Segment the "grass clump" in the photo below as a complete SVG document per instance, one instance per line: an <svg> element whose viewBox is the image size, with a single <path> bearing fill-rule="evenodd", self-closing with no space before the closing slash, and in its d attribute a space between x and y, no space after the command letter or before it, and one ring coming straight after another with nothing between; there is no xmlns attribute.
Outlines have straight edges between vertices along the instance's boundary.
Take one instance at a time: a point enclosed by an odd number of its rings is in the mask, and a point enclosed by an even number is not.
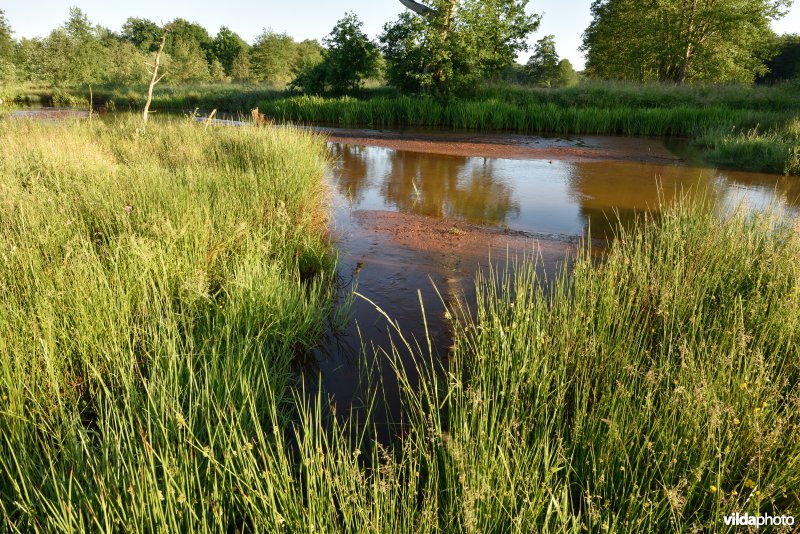
<svg viewBox="0 0 800 534"><path fill-rule="evenodd" d="M327 244L323 145L314 137L296 130L246 129L207 130L190 122L156 122L144 130L136 119L116 122L46 124L18 121L0 121L0 419L0 521L9 531L107 531L210 530L279 525L278 502L289 494L270 483L270 476L293 482L281 434L298 414L294 409L295 360L319 339L328 313L332 267ZM256 501L273 509L265 516L254 508Z"/></svg>
<svg viewBox="0 0 800 534"><path fill-rule="evenodd" d="M480 281L475 319L455 323L456 341L446 380L436 395L414 397L419 404L443 405L446 414L428 437L439 444L432 456L448 516L457 519L457 530L488 532L518 531L669 532L724 530L723 516L734 513L796 515L800 504L800 440L800 226L792 228L771 217L738 212L728 217L685 205L668 210L659 222L645 221L619 234L601 263L580 252L569 276L565 273L546 290L531 261L523 261L511 274L494 271Z"/></svg>

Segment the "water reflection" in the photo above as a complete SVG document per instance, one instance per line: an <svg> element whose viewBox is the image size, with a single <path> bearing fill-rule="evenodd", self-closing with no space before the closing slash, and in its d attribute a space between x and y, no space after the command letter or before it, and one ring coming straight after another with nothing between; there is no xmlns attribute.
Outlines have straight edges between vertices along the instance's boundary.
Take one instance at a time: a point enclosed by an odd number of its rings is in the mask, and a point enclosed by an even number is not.
<svg viewBox="0 0 800 534"><path fill-rule="evenodd" d="M584 233L590 220L593 237L606 237L619 220L627 224L644 210L655 211L674 202L678 197L704 197L719 206L730 206L742 200L755 207L764 207L771 204L795 212L800 206L800 180L774 175L720 170L671 164L661 165L619 161L587 162L558 162L445 156L401 151L377 147L361 147L331 143L331 149L338 162L334 180L339 192L349 203L352 209L385 210L444 218L452 218L499 227L508 227L537 234L579 235Z"/></svg>
<svg viewBox="0 0 800 534"><path fill-rule="evenodd" d="M724 209L744 200L757 209L771 204L794 215L800 212L800 180L772 175L724 171L674 164L658 165L619 161L582 163L457 157L330 143L336 162L331 178L337 193L333 230L339 250L339 276L344 282L356 281L358 292L380 306L407 335L426 347L420 300L424 303L428 330L435 353L446 355L451 339L440 294L445 300L461 297L474 301L474 273L488 264L488 256L478 259L435 247L416 248L399 244L390 232L379 232L360 224L357 210L385 210L441 218L450 218L527 232L536 236L542 253L541 273L549 279L561 268L567 251L575 248L574 236L583 235L590 222L593 237L602 238L611 234L618 218L625 225L643 211L672 203L680 196L703 196ZM395 333L370 302L358 298L352 307L353 319L342 336L332 338L316 353L324 387L341 409L369 404L371 388L367 384L381 383L385 392L377 401L376 423L383 436L390 436L403 418L399 390L388 358L379 357L371 368L373 348L388 350ZM503 264L505 251L493 251L492 262ZM403 366L413 370L413 362L406 361ZM447 236L430 239L451 239Z"/></svg>
<svg viewBox="0 0 800 534"><path fill-rule="evenodd" d="M520 206L513 196L513 190L495 167L499 160L450 156L423 157L419 154L376 147L356 147L332 143L332 152L339 160L336 181L340 194L356 207L371 209L387 209L427 216L453 218L499 226L520 214ZM371 188L378 198L367 198L366 191Z"/></svg>

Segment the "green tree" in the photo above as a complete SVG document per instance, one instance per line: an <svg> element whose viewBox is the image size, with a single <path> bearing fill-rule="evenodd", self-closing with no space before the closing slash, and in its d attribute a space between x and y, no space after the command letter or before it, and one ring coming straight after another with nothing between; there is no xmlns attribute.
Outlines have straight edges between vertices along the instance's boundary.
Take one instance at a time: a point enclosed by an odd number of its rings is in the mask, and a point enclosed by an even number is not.
<svg viewBox="0 0 800 534"><path fill-rule="evenodd" d="M547 35L536 42L533 53L527 64L528 69L531 81L536 84L548 87L558 85L560 80L560 61L556 51L555 38L553 35Z"/></svg>
<svg viewBox="0 0 800 534"><path fill-rule="evenodd" d="M579 75L578 75L570 61L566 59L562 59L558 65L558 80L557 85L561 87L572 87L578 85L580 81Z"/></svg>
<svg viewBox="0 0 800 534"><path fill-rule="evenodd" d="M213 53L223 66L226 74L231 76L234 61L242 52L248 50L249 46L240 36L224 26L222 26L213 40L211 45Z"/></svg>
<svg viewBox="0 0 800 534"><path fill-rule="evenodd" d="M775 37L775 55L767 61L766 66L769 71L759 78L759 82L766 83L774 83L787 80L800 79L800 35L796 34L788 34Z"/></svg>
<svg viewBox="0 0 800 534"><path fill-rule="evenodd" d="M13 38L13 34L10 25L5 17L4 11L0 9L0 80L4 80L8 81L16 78L16 71L14 63L16 48L16 44Z"/></svg>
<svg viewBox="0 0 800 534"><path fill-rule="evenodd" d="M203 52L198 42L189 38L180 38L173 41L171 52L166 55L164 63L165 67L165 72L168 80L173 83L205 82L210 79L209 65Z"/></svg>
<svg viewBox="0 0 800 534"><path fill-rule="evenodd" d="M170 30L165 49L168 54L174 55L176 47L182 48L181 53L185 53L187 47L193 50L197 48L199 49L209 65L214 60L213 44L213 40L207 30L202 26L196 23L192 23L182 18L177 18L168 24ZM159 33L159 42L161 36Z"/></svg>
<svg viewBox="0 0 800 534"><path fill-rule="evenodd" d="M429 0L426 4L414 3L417 14L403 13L397 21L386 25L381 40L383 53L387 63L387 76L391 84L405 91L426 91L445 96L465 90L480 80L496 76L513 64L517 54L528 49L527 38L539 26L540 16L526 13L527 0Z"/></svg>
<svg viewBox="0 0 800 534"><path fill-rule="evenodd" d="M598 77L646 81L655 80L683 83L690 81L733 81L750 82L758 75L767 71L764 63L770 51L770 22L784 15L792 0L650 0L646 2L635 0L595 0L591 6L593 21L584 34L583 50L587 53L587 73Z"/></svg>
<svg viewBox="0 0 800 534"><path fill-rule="evenodd" d="M264 81L278 84L288 82L292 77L292 66L296 56L296 44L290 36L284 33L278 33L268 29L262 32L256 39L251 50L250 57L251 66L254 77L259 81Z"/></svg>
<svg viewBox="0 0 800 534"><path fill-rule="evenodd" d="M148 77L145 65L151 61L150 56L126 40L119 40L121 41L111 42L107 46L110 61L107 76L108 80L120 84L132 84L145 83Z"/></svg>
<svg viewBox="0 0 800 534"><path fill-rule="evenodd" d="M296 52L294 60L292 64L292 73L295 77L302 72L315 67L323 62L323 57L324 49L318 41L308 39L296 44L295 48Z"/></svg>
<svg viewBox="0 0 800 534"><path fill-rule="evenodd" d="M241 50L234 60L232 66L230 75L233 80L239 82L249 82L253 81L253 77L250 59L250 53L246 50Z"/></svg>
<svg viewBox="0 0 800 534"><path fill-rule="evenodd" d="M140 50L148 53L157 51L159 46L163 30L161 27L151 20L140 18L128 18L122 26L122 38L135 46Z"/></svg>
<svg viewBox="0 0 800 534"><path fill-rule="evenodd" d="M319 65L324 65L327 86L334 92L343 94L358 90L362 85L364 80L377 74L379 52L377 47L362 30L363 24L355 13L347 13L336 25L332 31L324 40L326 48L323 54L323 62Z"/></svg>

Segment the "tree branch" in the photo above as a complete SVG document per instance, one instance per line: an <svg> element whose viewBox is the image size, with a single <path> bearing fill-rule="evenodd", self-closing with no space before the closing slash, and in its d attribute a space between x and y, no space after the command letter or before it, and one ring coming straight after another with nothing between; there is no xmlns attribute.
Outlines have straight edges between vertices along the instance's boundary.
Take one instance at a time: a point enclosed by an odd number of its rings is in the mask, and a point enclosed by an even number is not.
<svg viewBox="0 0 800 534"><path fill-rule="evenodd" d="M414 0L399 0L405 7L411 10L420 15L425 16L435 14L437 11L429 7Z"/></svg>

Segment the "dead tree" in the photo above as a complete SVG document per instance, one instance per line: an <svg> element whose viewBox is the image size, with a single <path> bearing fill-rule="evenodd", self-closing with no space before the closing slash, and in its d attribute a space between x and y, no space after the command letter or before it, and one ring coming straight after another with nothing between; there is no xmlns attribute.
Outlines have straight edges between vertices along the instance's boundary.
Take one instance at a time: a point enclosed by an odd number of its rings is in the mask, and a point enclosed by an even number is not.
<svg viewBox="0 0 800 534"><path fill-rule="evenodd" d="M167 36L170 30L170 26L166 26L163 31L161 42L153 63L151 66L151 80L149 85L147 98L143 113L143 121L146 123L149 117L149 109L152 102L153 91L156 84L159 83L166 73L165 73L158 77L158 72L160 67L161 59L166 42Z"/></svg>

